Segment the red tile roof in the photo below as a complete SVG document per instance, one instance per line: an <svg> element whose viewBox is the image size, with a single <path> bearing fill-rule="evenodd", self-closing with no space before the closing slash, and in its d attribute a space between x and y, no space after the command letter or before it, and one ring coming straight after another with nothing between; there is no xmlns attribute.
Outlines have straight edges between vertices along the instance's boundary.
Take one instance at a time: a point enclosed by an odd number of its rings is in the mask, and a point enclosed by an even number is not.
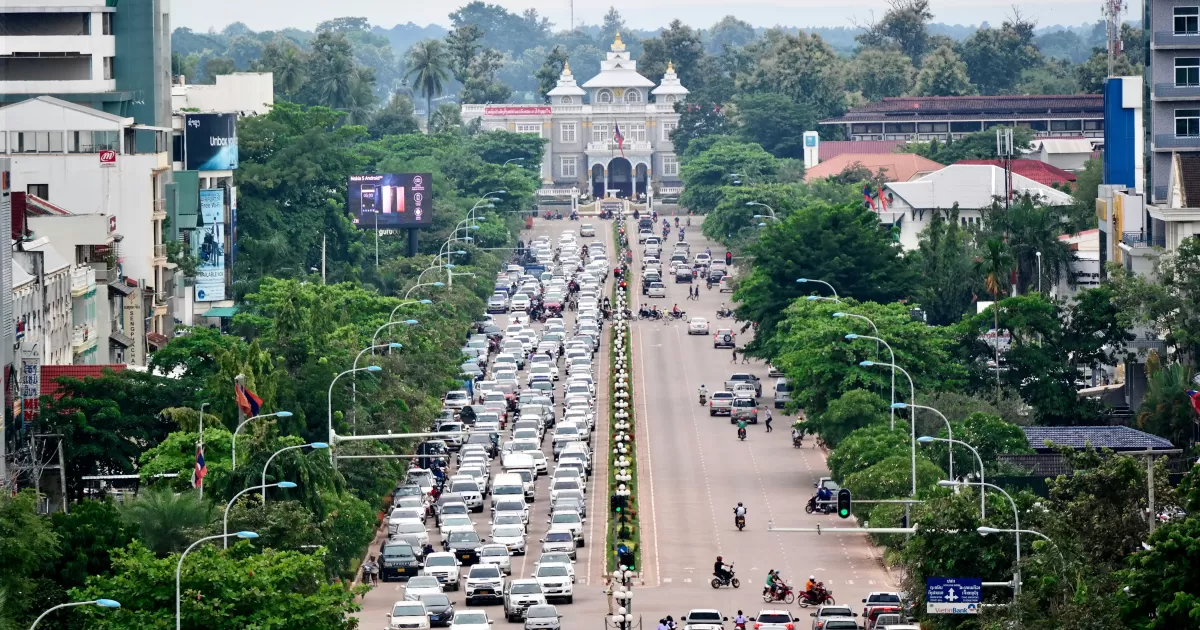
<svg viewBox="0 0 1200 630"><path fill-rule="evenodd" d="M55 379L64 376L77 379L102 377L105 369L116 372L126 370L126 364L113 364L111 365L41 365L41 395L54 395L60 386Z"/></svg>
<svg viewBox="0 0 1200 630"><path fill-rule="evenodd" d="M856 154L844 153L829 160L823 162L806 171L805 181L835 176L857 164L873 172L883 172L883 180L889 182L905 182L945 167L941 164L915 154L899 153L871 154Z"/></svg>
<svg viewBox="0 0 1200 630"><path fill-rule="evenodd" d="M1026 177L1043 185L1061 184L1075 182L1077 178L1075 174L1047 163L1030 159L1018 159L1011 162L1013 173ZM1001 160L964 160L955 164L974 165L985 165L1002 166Z"/></svg>
<svg viewBox="0 0 1200 630"><path fill-rule="evenodd" d="M818 146L820 162L824 162L840 155L848 153L855 154L881 154L894 153L898 147L905 143L901 140L883 140L881 141L822 141Z"/></svg>

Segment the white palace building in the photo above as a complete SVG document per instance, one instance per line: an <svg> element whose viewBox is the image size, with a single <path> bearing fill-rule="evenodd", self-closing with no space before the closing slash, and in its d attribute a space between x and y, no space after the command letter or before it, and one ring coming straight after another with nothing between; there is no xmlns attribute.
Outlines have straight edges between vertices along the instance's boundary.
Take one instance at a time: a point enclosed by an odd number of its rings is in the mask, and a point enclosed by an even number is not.
<svg viewBox="0 0 1200 630"><path fill-rule="evenodd" d="M598 75L579 86L566 63L556 87L547 93L548 105L461 105L464 123L479 119L484 130L502 129L520 133L537 134L548 139L540 173L545 186L540 194L544 197L621 198L635 200L677 196L681 189L679 166L669 134L678 126L679 116L674 104L688 95L671 64L658 85L638 72L618 34ZM617 141L618 129L623 142Z"/></svg>

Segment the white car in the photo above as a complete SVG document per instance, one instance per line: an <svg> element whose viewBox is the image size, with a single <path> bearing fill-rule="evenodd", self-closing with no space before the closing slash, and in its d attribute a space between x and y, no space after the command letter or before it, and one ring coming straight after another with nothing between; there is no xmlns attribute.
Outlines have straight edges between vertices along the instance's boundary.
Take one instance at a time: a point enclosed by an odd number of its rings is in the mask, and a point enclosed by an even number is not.
<svg viewBox="0 0 1200 630"><path fill-rule="evenodd" d="M695 334L706 335L709 333L709 325L707 319L702 317L694 317L689 321L688 330L688 334L691 335Z"/></svg>
<svg viewBox="0 0 1200 630"><path fill-rule="evenodd" d="M498 545L504 545L511 554L515 555L525 555L526 551L526 544L525 540L526 534L524 526L504 525L499 526L493 526L490 539L494 543Z"/></svg>
<svg viewBox="0 0 1200 630"><path fill-rule="evenodd" d="M666 289L664 284L660 282L652 282L647 289L647 296L651 298L666 298Z"/></svg>
<svg viewBox="0 0 1200 630"><path fill-rule="evenodd" d="M392 509L388 517L388 521L389 535L393 535L399 525L405 523L411 523L423 526L425 511L419 508L404 508L398 507Z"/></svg>
<svg viewBox="0 0 1200 630"><path fill-rule="evenodd" d="M403 522L393 526L389 524L390 540L404 542L410 545L414 551L418 551L424 548L429 542L429 535L424 525L417 523Z"/></svg>
<svg viewBox="0 0 1200 630"><path fill-rule="evenodd" d="M425 576L419 575L410 578L405 587L404 597L406 601L419 601L419 597L424 594L443 593L443 588L439 580L433 576Z"/></svg>
<svg viewBox="0 0 1200 630"><path fill-rule="evenodd" d="M449 626L449 630L491 630L491 621L488 617L486 612L482 610L461 610L456 612Z"/></svg>
<svg viewBox="0 0 1200 630"><path fill-rule="evenodd" d="M519 311L523 312L529 310L530 302L529 298L522 294L517 294L510 300L510 309L515 312Z"/></svg>
<svg viewBox="0 0 1200 630"><path fill-rule="evenodd" d="M504 544L487 544L480 547L479 552L479 562L482 564L490 564L499 567L502 572L507 575L511 575L512 571L511 558L511 553Z"/></svg>
<svg viewBox="0 0 1200 630"><path fill-rule="evenodd" d="M450 480L449 492L460 495L468 508L475 512L482 512L484 506L482 491L479 483L472 478L464 475L460 477L456 476Z"/></svg>
<svg viewBox="0 0 1200 630"><path fill-rule="evenodd" d="M447 393L443 403L444 407L449 409L460 410L467 405L471 404L470 394L465 390L455 390Z"/></svg>
<svg viewBox="0 0 1200 630"><path fill-rule="evenodd" d="M549 526L555 529L562 528L569 529L572 533L578 547L583 547L585 543L584 537L583 520L578 513L571 511L554 512L548 520Z"/></svg>
<svg viewBox="0 0 1200 630"><path fill-rule="evenodd" d="M522 519L520 515L515 513L504 513L496 516L495 520L492 522L493 526L493 529L500 526L516 526L526 530L527 524Z"/></svg>
<svg viewBox="0 0 1200 630"><path fill-rule="evenodd" d="M585 223L580 225L580 237L595 237L595 227L591 224Z"/></svg>
<svg viewBox="0 0 1200 630"><path fill-rule="evenodd" d="M465 579L465 604L469 606L479 600L490 601L501 601L503 597L505 579L502 570L494 564L477 564L472 566Z"/></svg>
<svg viewBox="0 0 1200 630"><path fill-rule="evenodd" d="M695 264L700 265L707 265L711 263L711 256L707 253L702 252L697 254L694 258Z"/></svg>
<svg viewBox="0 0 1200 630"><path fill-rule="evenodd" d="M498 515L506 513L512 513L519 514L524 522L528 523L529 519L529 510L527 505L523 499L519 500L515 499L506 499L502 500L493 501L492 512L493 521Z"/></svg>
<svg viewBox="0 0 1200 630"><path fill-rule="evenodd" d="M693 609L682 619L684 630L724 630L723 622L728 619L723 616L720 611L713 609Z"/></svg>
<svg viewBox="0 0 1200 630"><path fill-rule="evenodd" d="M427 609L423 603L418 601L396 601L389 615L389 628L427 629L431 627Z"/></svg>
<svg viewBox="0 0 1200 630"><path fill-rule="evenodd" d="M435 552L427 556L421 569L420 574L434 577L443 584L446 589L458 591L461 563L449 552Z"/></svg>
<svg viewBox="0 0 1200 630"><path fill-rule="evenodd" d="M475 531L475 525L468 515L449 515L442 518L442 522L439 528L443 537L453 532Z"/></svg>
<svg viewBox="0 0 1200 630"><path fill-rule="evenodd" d="M551 528L541 540L543 554L550 552L563 552L567 554L572 561L577 560L577 548L574 533L568 528L565 527L561 528Z"/></svg>
<svg viewBox="0 0 1200 630"><path fill-rule="evenodd" d="M557 565L565 567L573 582L575 581L574 561L564 552L544 552L539 558L533 567L536 568L545 565Z"/></svg>
<svg viewBox="0 0 1200 630"><path fill-rule="evenodd" d="M558 599L563 599L568 603L573 603L573 590L574 582L565 568L560 565L543 565L537 567L532 576L538 581L547 600Z"/></svg>

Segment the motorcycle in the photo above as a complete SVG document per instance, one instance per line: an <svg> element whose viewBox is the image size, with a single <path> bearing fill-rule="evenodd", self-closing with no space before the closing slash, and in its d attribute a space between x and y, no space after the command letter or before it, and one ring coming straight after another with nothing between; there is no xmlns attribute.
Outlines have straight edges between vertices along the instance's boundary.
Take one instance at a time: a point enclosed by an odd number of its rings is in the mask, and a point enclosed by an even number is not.
<svg viewBox="0 0 1200 630"><path fill-rule="evenodd" d="M701 406L703 406L707 404L707 397L706 393L700 393L699 396L699 401Z"/></svg>
<svg viewBox="0 0 1200 630"><path fill-rule="evenodd" d="M786 585L776 585L774 589L767 589L763 594L763 602L768 603L781 602L789 605L795 601L795 593L793 587Z"/></svg>
<svg viewBox="0 0 1200 630"><path fill-rule="evenodd" d="M570 215L569 219L572 221L577 221L578 219L578 213L573 211Z"/></svg>
<svg viewBox="0 0 1200 630"><path fill-rule="evenodd" d="M682 311L677 312L668 311L667 316L669 320L682 320L686 318L686 312Z"/></svg>
<svg viewBox="0 0 1200 630"><path fill-rule="evenodd" d="M810 498L805 507L806 514L820 513L823 514L830 514L834 511L834 507L830 504L826 503L819 503L816 494Z"/></svg>
<svg viewBox="0 0 1200 630"><path fill-rule="evenodd" d="M743 441L746 439L747 435L746 429L743 427L738 427L738 436L739 440Z"/></svg>
<svg viewBox="0 0 1200 630"><path fill-rule="evenodd" d="M725 578L718 576L715 573L709 584L716 590L722 586L731 586L734 588L740 588L740 580L734 576L734 572L732 563L728 568L729 577Z"/></svg>
<svg viewBox="0 0 1200 630"><path fill-rule="evenodd" d="M820 582L812 593L806 591L799 594L798 603L799 607L804 608L811 606L833 605L836 603L831 590L826 590Z"/></svg>
<svg viewBox="0 0 1200 630"><path fill-rule="evenodd" d="M553 213L549 211L547 211L543 216L544 219L549 220L553 219L554 217Z"/></svg>
<svg viewBox="0 0 1200 630"><path fill-rule="evenodd" d="M728 308L722 308L717 311L716 315L718 319L726 319L734 317L734 312Z"/></svg>
<svg viewBox="0 0 1200 630"><path fill-rule="evenodd" d="M746 523L744 515L735 515L735 525L741 532L744 528Z"/></svg>
<svg viewBox="0 0 1200 630"><path fill-rule="evenodd" d="M803 435L793 438L793 444L794 448L801 448L803 445Z"/></svg>

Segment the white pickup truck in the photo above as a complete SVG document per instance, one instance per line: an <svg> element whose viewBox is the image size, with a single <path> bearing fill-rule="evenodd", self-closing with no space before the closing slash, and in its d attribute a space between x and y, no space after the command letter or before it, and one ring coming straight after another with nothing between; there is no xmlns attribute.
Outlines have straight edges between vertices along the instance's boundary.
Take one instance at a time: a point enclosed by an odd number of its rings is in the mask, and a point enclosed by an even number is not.
<svg viewBox="0 0 1200 630"><path fill-rule="evenodd" d="M762 396L762 386L759 378L755 375L748 373L733 373L724 384L724 388L728 391L734 391L734 386L740 383L749 383L755 386L755 396Z"/></svg>
<svg viewBox="0 0 1200 630"><path fill-rule="evenodd" d="M734 396L733 392L723 391L713 392L710 397L708 403L710 416L725 415L730 415L733 407Z"/></svg>

